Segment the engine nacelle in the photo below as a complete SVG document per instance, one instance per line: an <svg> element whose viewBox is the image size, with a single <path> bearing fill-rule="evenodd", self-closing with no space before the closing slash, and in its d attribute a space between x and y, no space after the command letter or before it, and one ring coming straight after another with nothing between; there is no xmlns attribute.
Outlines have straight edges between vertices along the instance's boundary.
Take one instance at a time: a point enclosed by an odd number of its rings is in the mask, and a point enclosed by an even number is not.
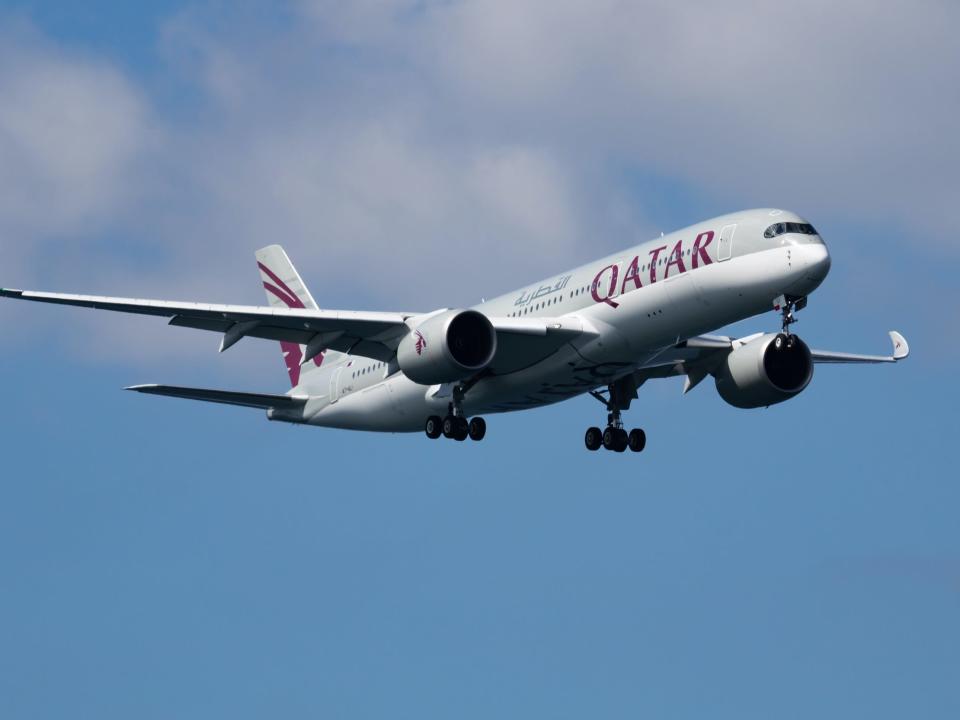
<svg viewBox="0 0 960 720"><path fill-rule="evenodd" d="M410 379L419 384L430 385L451 382L465 378L484 368L491 363L496 353L497 343L496 332L488 318L481 313L471 310L449 310L431 317L417 327L400 342L397 351L397 361L400 368Z"/></svg>
<svg viewBox="0 0 960 720"><path fill-rule="evenodd" d="M714 373L717 391L726 402L738 408L753 408L769 406L792 398L807 387L813 376L813 363L809 348L799 337L780 334L766 334L730 352L722 366Z"/></svg>

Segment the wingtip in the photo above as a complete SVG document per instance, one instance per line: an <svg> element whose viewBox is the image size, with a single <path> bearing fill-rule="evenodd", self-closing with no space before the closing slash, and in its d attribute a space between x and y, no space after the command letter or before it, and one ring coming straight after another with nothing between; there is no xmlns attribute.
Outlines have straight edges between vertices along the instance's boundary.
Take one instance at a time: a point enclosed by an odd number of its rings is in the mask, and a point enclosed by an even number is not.
<svg viewBox="0 0 960 720"><path fill-rule="evenodd" d="M139 384L141 385L128 386L124 388L125 391L144 392L148 392L152 389L158 386L154 384Z"/></svg>
<svg viewBox="0 0 960 720"><path fill-rule="evenodd" d="M23 295L23 290L3 288L0 288L0 296L5 297L17 298Z"/></svg>
<svg viewBox="0 0 960 720"><path fill-rule="evenodd" d="M894 348L893 358L898 361L908 357L910 351L909 346L905 338L898 331L889 331L889 335Z"/></svg>

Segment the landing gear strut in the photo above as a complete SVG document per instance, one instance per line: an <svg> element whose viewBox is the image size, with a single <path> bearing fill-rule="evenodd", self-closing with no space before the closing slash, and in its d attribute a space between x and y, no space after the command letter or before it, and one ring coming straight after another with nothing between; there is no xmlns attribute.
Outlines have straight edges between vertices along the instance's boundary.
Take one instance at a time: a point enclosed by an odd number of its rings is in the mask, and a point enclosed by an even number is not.
<svg viewBox="0 0 960 720"><path fill-rule="evenodd" d="M621 453L628 448L635 453L643 450L646 444L645 432L637 427L628 433L623 426L621 412L621 404L618 400L619 393L615 385L609 385L607 398L598 392L590 391L591 395L604 404L608 411L606 428L602 431L597 427L590 427L586 432L584 440L587 450L597 451L601 446L608 450Z"/></svg>
<svg viewBox="0 0 960 720"><path fill-rule="evenodd" d="M782 334L788 337L792 336L789 329L791 325L798 322L794 315L794 311L799 311L806 307L807 303L807 296L800 297L788 295L782 295L774 300L774 308L781 311L782 319Z"/></svg>
<svg viewBox="0 0 960 720"><path fill-rule="evenodd" d="M486 424L484 419L478 416L468 420L463 412L462 405L463 398L469 386L458 385L453 388L452 395L452 400L448 405L448 414L441 419L438 415L432 415L427 418L425 425L425 433L428 438L435 439L441 436L458 441L464 441L468 436L471 440L480 441L486 436Z"/></svg>

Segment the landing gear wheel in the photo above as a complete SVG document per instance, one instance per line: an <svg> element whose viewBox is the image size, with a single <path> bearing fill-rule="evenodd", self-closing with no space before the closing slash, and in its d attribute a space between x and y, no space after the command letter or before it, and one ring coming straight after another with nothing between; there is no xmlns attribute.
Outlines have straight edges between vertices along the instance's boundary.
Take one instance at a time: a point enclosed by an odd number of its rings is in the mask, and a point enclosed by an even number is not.
<svg viewBox="0 0 960 720"><path fill-rule="evenodd" d="M617 430L616 437L617 435L616 443L614 450L620 453L624 452L628 446L628 433L621 428Z"/></svg>
<svg viewBox="0 0 960 720"><path fill-rule="evenodd" d="M476 441L480 441L485 437L486 429L486 425L485 420L481 417L474 417L469 421L468 430L468 434L471 440Z"/></svg>
<svg viewBox="0 0 960 720"><path fill-rule="evenodd" d="M455 429L453 437L456 441L462 442L468 437L469 431L469 426L466 419L459 416L455 418Z"/></svg>
<svg viewBox="0 0 960 720"><path fill-rule="evenodd" d="M440 417L435 415L432 415L427 418L425 425L425 433L429 439L438 439L442 433L442 421Z"/></svg>
<svg viewBox="0 0 960 720"><path fill-rule="evenodd" d="M457 418L452 415L446 415L442 422L442 433L445 438L451 439L455 436L456 430L456 424Z"/></svg>
<svg viewBox="0 0 960 720"><path fill-rule="evenodd" d="M779 351L788 343L787 336L783 333L781 333L776 335L774 339L774 349Z"/></svg>
<svg viewBox="0 0 960 720"><path fill-rule="evenodd" d="M585 445L588 450L595 451L599 449L603 443L603 434L598 427L591 427L587 429L585 436Z"/></svg>
<svg viewBox="0 0 960 720"><path fill-rule="evenodd" d="M616 442L616 428L610 426L603 431L602 440L603 447L607 450L612 450Z"/></svg>
<svg viewBox="0 0 960 720"><path fill-rule="evenodd" d="M617 452L622 452L626 449L628 440L626 431L613 426L609 426L603 431L602 442L605 449Z"/></svg>
<svg viewBox="0 0 960 720"><path fill-rule="evenodd" d="M645 448L646 442L646 437L645 432L641 429L635 429L631 430L628 437L628 445L631 451L636 452L640 452Z"/></svg>

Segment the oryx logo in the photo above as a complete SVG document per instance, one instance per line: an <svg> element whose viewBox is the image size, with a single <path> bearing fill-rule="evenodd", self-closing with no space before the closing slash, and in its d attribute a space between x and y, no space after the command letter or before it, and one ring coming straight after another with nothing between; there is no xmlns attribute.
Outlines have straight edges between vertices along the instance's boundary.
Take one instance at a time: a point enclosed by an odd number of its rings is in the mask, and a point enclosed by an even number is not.
<svg viewBox="0 0 960 720"><path fill-rule="evenodd" d="M418 329L415 333L416 340L415 341L415 350L418 356L420 356L427 345L427 343L422 333Z"/></svg>

